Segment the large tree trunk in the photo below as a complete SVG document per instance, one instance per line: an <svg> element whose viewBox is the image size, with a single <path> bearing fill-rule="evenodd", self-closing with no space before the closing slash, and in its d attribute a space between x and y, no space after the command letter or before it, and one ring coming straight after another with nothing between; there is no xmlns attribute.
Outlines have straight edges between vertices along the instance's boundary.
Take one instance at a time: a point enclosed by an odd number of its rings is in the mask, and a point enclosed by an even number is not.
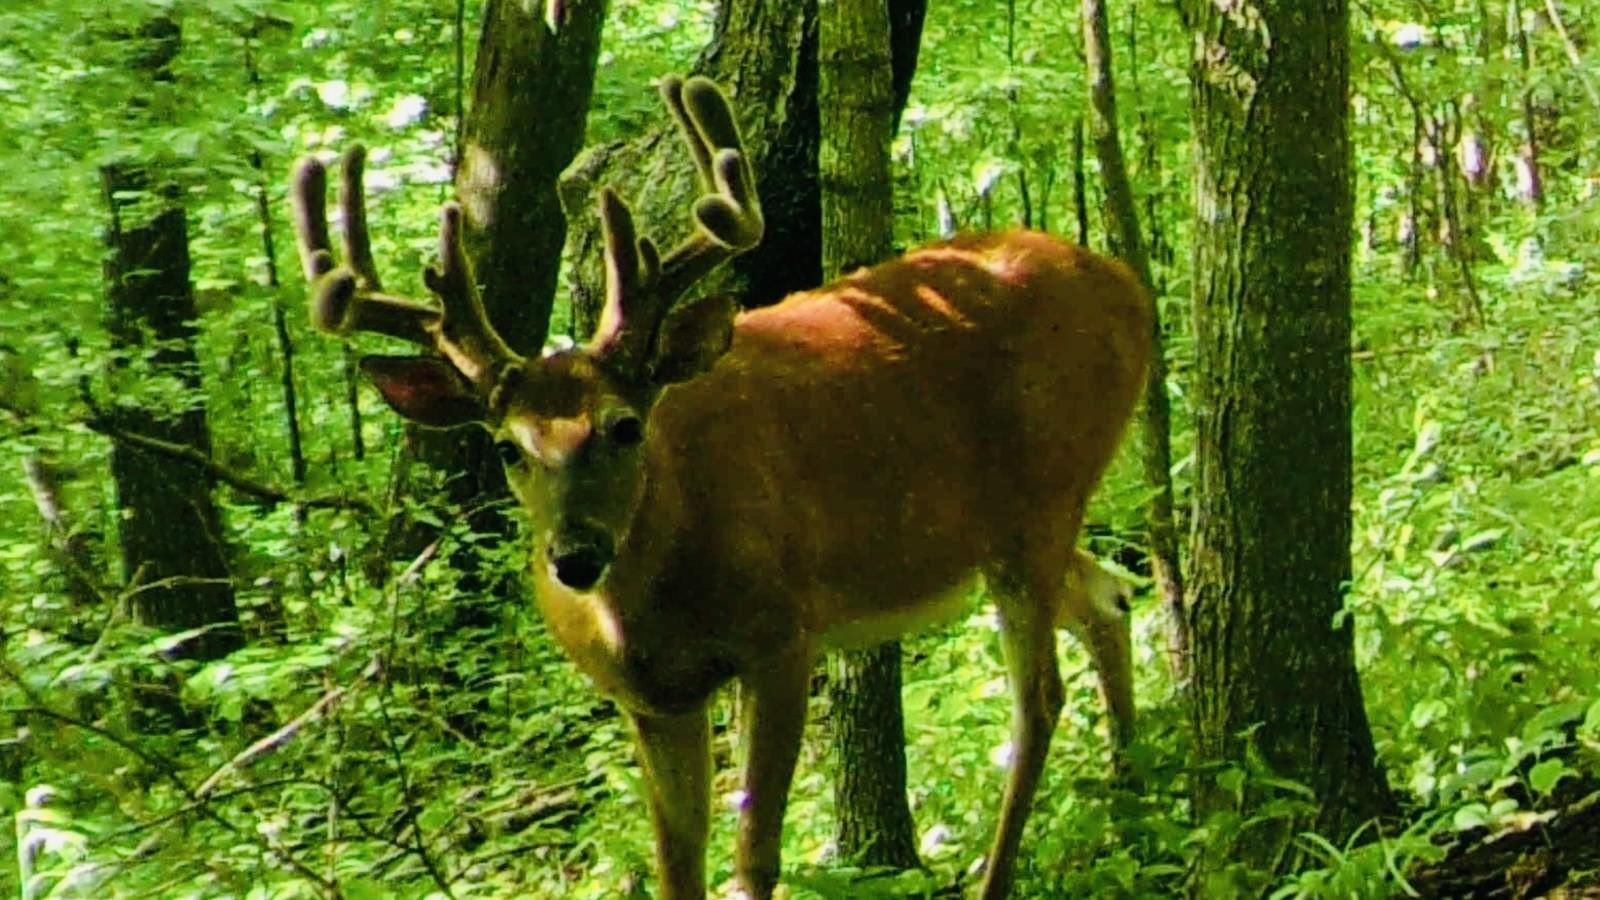
<svg viewBox="0 0 1600 900"><path fill-rule="evenodd" d="M489 0L484 13L470 104L466 114L456 187L465 215L465 240L488 316L509 345L523 354L537 354L545 339L566 230L556 193L557 178L581 148L607 0L567 0L553 31L545 21L545 6L513 0ZM450 475L446 493L451 516L465 514L472 532L507 535L512 527L497 499L507 495L503 471L488 434L480 429L440 432L406 426L408 455ZM518 581L514 572L474 572L471 559L462 556L463 592L487 600L516 596ZM412 555L437 534L433 527L405 521L392 528L383 557L388 561ZM493 620L487 603L458 604L458 625L487 625ZM399 491L415 495L420 491L404 479L396 483Z"/></svg>
<svg viewBox="0 0 1600 900"><path fill-rule="evenodd" d="M1187 0L1185 14L1197 37L1192 74L1196 185L1194 313L1196 333L1196 506L1189 565L1189 627L1193 643L1192 720L1201 762L1243 764L1249 742L1276 773L1308 786L1315 794L1312 812L1301 818L1272 817L1241 827L1224 846L1211 845L1195 887L1203 894L1222 893L1233 862L1261 872L1296 864L1295 835L1312 828L1339 844L1363 822L1392 808L1385 778L1378 766L1354 665L1351 622L1337 617L1351 573L1350 146L1347 132L1348 12L1345 0L1263 0L1248 23L1206 0ZM1194 779L1195 814L1256 814L1266 793L1247 786L1242 799L1213 776Z"/></svg>
<svg viewBox="0 0 1600 900"><path fill-rule="evenodd" d="M582 147L607 3L603 0L566 0L554 33L545 24L541 5L511 0L492 0L486 10L475 68L472 105L466 118L456 186L465 214L465 239L493 326L519 353L536 354L545 340L567 230L556 189L558 177Z"/></svg>
<svg viewBox="0 0 1600 900"><path fill-rule="evenodd" d="M703 281L699 291L735 291L746 306L768 305L797 290L815 287L821 280L821 246L816 165L817 139L816 76L816 0L770 3L759 0L727 0L719 6L711 41L693 70L719 82L731 95L754 171L766 221L766 235L761 245ZM589 147L562 179L560 193L568 222L574 333L581 340L593 332L604 295L601 256L602 240L595 211L595 194L601 185L610 184L630 201L640 232L669 247L688 232L690 207L698 192L686 152L665 113L656 127L634 139Z"/></svg>
<svg viewBox="0 0 1600 900"><path fill-rule="evenodd" d="M110 413L118 429L185 445L209 455L211 445L194 342L197 313L189 277L190 265L185 215L177 188L157 167L137 161L119 161L102 168L103 190L110 214L105 262L106 324L118 359L111 383L115 399ZM119 533L125 576L137 579L140 588L129 595L130 613L136 622L164 629L205 629L178 652L197 658L216 658L237 647L241 639L219 515L211 495L212 479L198 468L148 454L118 441L112 446L111 465L120 514ZM147 24L130 44L133 66L162 86L172 80L170 65L180 49L180 31L173 19L157 18ZM134 384L169 380L179 391L137 391Z"/></svg>
<svg viewBox="0 0 1600 900"><path fill-rule="evenodd" d="M823 272L829 279L892 256L894 219L890 151L895 115L895 87L891 75L890 26L885 0L835 0L820 9L818 86ZM834 790L836 813L836 843L840 857L856 864L908 868L918 866L914 824L907 801L899 643L890 642L871 650L834 656L829 683L835 753Z"/></svg>

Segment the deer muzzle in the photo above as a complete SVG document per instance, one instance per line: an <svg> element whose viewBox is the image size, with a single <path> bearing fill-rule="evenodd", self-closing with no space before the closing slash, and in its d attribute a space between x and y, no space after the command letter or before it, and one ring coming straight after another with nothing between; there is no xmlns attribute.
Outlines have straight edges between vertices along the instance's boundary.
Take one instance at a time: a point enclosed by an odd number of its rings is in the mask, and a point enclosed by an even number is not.
<svg viewBox="0 0 1600 900"><path fill-rule="evenodd" d="M614 557L614 544L612 538L600 528L584 522L568 522L554 532L547 546L548 563L551 574L558 582L574 590L585 591L597 584Z"/></svg>

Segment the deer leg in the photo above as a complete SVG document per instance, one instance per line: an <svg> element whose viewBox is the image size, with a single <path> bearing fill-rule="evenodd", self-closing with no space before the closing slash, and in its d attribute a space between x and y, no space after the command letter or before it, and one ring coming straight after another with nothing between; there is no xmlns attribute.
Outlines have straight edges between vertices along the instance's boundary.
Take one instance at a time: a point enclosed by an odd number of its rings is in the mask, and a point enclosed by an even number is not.
<svg viewBox="0 0 1600 900"><path fill-rule="evenodd" d="M1134 733L1134 701L1132 683L1129 624L1125 618L1107 618L1103 621L1089 621L1077 632L1088 652L1099 679L1101 693L1111 718L1111 736L1113 750L1120 754L1131 744Z"/></svg>
<svg viewBox="0 0 1600 900"><path fill-rule="evenodd" d="M1135 713L1131 667L1131 642L1128 602L1131 587L1120 579L1106 572L1084 551L1076 551L1071 561L1057 623L1068 627L1086 648L1099 680L1101 693L1110 715L1113 749L1120 755L1133 740Z"/></svg>
<svg viewBox="0 0 1600 900"><path fill-rule="evenodd" d="M1024 827L1065 695L1055 654L1054 613L1058 589L1055 579L1033 579L1021 591L1002 591L999 601L1001 632L1013 701L1013 756L997 827L980 895L985 900L1000 900L1008 893Z"/></svg>
<svg viewBox="0 0 1600 900"><path fill-rule="evenodd" d="M795 652L768 659L760 670L742 678L742 739L745 749L743 780L745 795L737 832L736 867L740 884L752 900L769 899L779 879L782 829L788 793L800 748L807 710L807 699L811 657L807 653Z"/></svg>
<svg viewBox="0 0 1600 900"><path fill-rule="evenodd" d="M708 712L703 708L683 715L661 716L631 713L653 827L661 899L666 900L703 900L706 894L704 859L709 822L710 762Z"/></svg>

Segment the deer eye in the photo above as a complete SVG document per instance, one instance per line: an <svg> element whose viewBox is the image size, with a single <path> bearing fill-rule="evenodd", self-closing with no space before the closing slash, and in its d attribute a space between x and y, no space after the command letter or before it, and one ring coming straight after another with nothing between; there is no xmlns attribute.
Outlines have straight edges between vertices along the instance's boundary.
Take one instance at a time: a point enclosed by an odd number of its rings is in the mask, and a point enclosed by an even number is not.
<svg viewBox="0 0 1600 900"><path fill-rule="evenodd" d="M495 452L504 466L510 467L522 462L522 453L520 447L514 442L509 440L502 440L495 443Z"/></svg>
<svg viewBox="0 0 1600 900"><path fill-rule="evenodd" d="M611 421L607 429L607 435L610 441L619 446L628 447L635 446L642 441L644 433L644 426L642 420L637 416L628 414L618 416Z"/></svg>

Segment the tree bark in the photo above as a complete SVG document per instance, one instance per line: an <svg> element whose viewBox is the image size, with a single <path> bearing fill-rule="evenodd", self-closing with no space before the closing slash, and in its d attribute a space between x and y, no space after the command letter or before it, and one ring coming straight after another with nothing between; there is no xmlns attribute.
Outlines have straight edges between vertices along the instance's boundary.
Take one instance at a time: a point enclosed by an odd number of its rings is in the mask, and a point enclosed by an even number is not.
<svg viewBox="0 0 1600 900"><path fill-rule="evenodd" d="M568 0L560 5L560 19L554 33L545 25L543 5L511 0L492 0L485 11L474 75L471 107L465 122L456 186L464 213L466 244L493 326L517 352L535 355L544 344L567 230L556 188L560 174L582 148L607 2L603 0Z"/></svg>
<svg viewBox="0 0 1600 900"><path fill-rule="evenodd" d="M835 654L830 657L828 687L835 768L832 777L835 812L835 841L839 858L855 865L909 869L919 866L915 824L908 801L902 690L902 655L900 642L892 641L868 650Z"/></svg>
<svg viewBox="0 0 1600 900"><path fill-rule="evenodd" d="M830 279L892 256L894 223L890 152L895 116L895 86L891 76L890 21L884 0L834 0L819 9L818 107L820 112L820 145L818 164L821 192L823 272ZM829 686L835 755L834 784L837 847L840 857L855 864L907 868L918 866L914 824L907 800L899 643L890 642L868 651L838 654L831 660Z"/></svg>
<svg viewBox="0 0 1600 900"><path fill-rule="evenodd" d="M195 346L197 312L189 276L190 265L185 214L177 186L157 166L125 159L102 167L101 174L110 220L106 233L106 325L118 357L112 371L113 415L118 428L185 445L209 455L211 444ZM113 444L110 460L120 514L119 535L125 575L144 588L129 593L130 614L136 622L161 629L205 629L176 652L200 659L218 658L241 644L220 516L211 496L212 479L204 473L119 443ZM173 81L170 66L182 43L177 22L160 16L149 21L130 44L131 65L162 87ZM175 402L163 402L134 387L166 380L178 388ZM135 121L146 116L136 109Z"/></svg>
<svg viewBox="0 0 1600 900"><path fill-rule="evenodd" d="M1205 0L1188 0L1183 9L1196 37L1192 70L1196 187L1194 251L1196 503L1187 577L1193 661L1191 718L1201 764L1243 768L1251 746L1276 774L1308 786L1315 798L1304 816L1251 818L1266 797L1251 781L1237 794L1213 773L1196 777L1193 790L1197 819L1223 814L1245 817L1208 848L1195 883L1198 893L1214 895L1242 887L1224 879L1257 876L1298 863L1295 835L1312 828L1340 845L1363 822L1393 809L1384 775L1377 765L1354 663L1351 622L1339 615L1350 576L1351 506L1351 155L1347 118L1349 53L1347 0L1264 0L1247 19Z"/></svg>
<svg viewBox="0 0 1600 900"><path fill-rule="evenodd" d="M1152 317L1152 351L1145 398L1141 414L1142 460L1146 480L1153 492L1145 507L1154 582L1168 621L1169 666L1179 684L1188 678L1189 640L1184 626L1183 598L1171 476L1170 407L1166 389L1165 339L1159 313ZM1146 289L1154 293L1154 284L1133 193L1126 171L1117 124L1114 82L1105 6L1102 0L1083 0L1081 5L1089 92L1088 123L1101 173L1106 200L1106 230L1111 253L1129 265Z"/></svg>
<svg viewBox="0 0 1600 900"><path fill-rule="evenodd" d="M558 177L581 149L607 0L569 0L561 5L554 30L545 21L545 5L511 0L490 0L485 9L474 72L471 102L465 118L456 187L464 213L464 238L488 317L510 346L524 354L538 354L545 339L566 230L556 191ZM451 517L464 515L474 533L507 535L512 525L497 500L506 496L505 476L488 434L480 429L440 432L406 425L407 453L430 467L449 473L445 494ZM464 575L463 592L488 600L516 596L519 582L515 573L474 571L471 558L457 559ZM385 561L409 558L438 535L433 526L404 521L391 528L384 554ZM486 625L493 619L485 602L458 604L458 625ZM412 479L397 479L397 490L410 496L422 492ZM412 470L405 459L400 471Z"/></svg>

